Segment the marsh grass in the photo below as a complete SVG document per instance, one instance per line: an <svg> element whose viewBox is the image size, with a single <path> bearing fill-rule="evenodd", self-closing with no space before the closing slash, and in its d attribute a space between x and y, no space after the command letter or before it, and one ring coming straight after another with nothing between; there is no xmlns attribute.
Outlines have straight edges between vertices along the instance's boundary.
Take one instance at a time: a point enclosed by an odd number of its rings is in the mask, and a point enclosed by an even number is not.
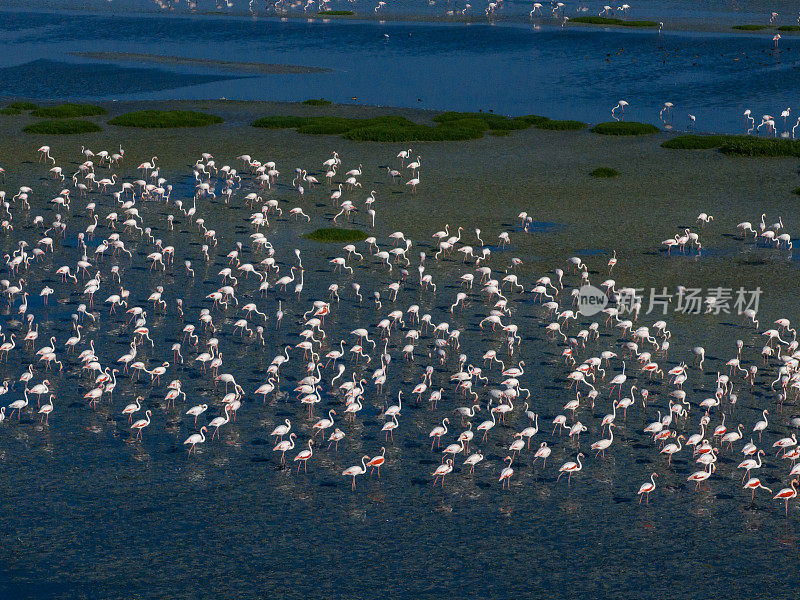
<svg viewBox="0 0 800 600"><path fill-rule="evenodd" d="M657 133L660 131L658 127L648 123L617 121L598 123L591 130L592 132L603 135L631 136L636 135L648 135Z"/></svg>
<svg viewBox="0 0 800 600"><path fill-rule="evenodd" d="M481 138L487 131L497 135L506 135L512 131L526 129L532 126L544 129L567 130L581 129L587 125L577 121L554 121L544 117L533 115L518 117L510 117L488 113L458 112L444 112L434 117L435 126L415 123L403 117L389 115L375 118L356 119L330 116L322 117L270 116L259 119L252 123L253 127L272 128L294 128L300 133L315 134L340 135L347 139L358 141L397 142L426 141L457 141Z"/></svg>
<svg viewBox="0 0 800 600"><path fill-rule="evenodd" d="M720 135L702 135L688 134L675 137L662 143L662 147L670 149L692 149L701 150L719 148L727 139L736 136Z"/></svg>
<svg viewBox="0 0 800 600"><path fill-rule="evenodd" d="M89 104L85 104L65 103L60 105L48 107L40 107L33 110L31 114L36 117L52 119L63 119L81 117L86 117L104 115L107 111L102 107Z"/></svg>
<svg viewBox="0 0 800 600"><path fill-rule="evenodd" d="M589 126L584 122L573 120L552 120L548 119L545 121L534 125L536 128L545 130L566 131L571 131L584 129Z"/></svg>
<svg viewBox="0 0 800 600"><path fill-rule="evenodd" d="M17 115L22 114L23 111L20 109L10 107L7 107L0 109L0 115Z"/></svg>
<svg viewBox="0 0 800 600"><path fill-rule="evenodd" d="M590 175L596 178L612 178L616 177L620 174L616 169L608 167L599 167L591 172Z"/></svg>
<svg viewBox="0 0 800 600"><path fill-rule="evenodd" d="M353 242L362 241L368 237L366 233L362 231L354 229L328 228L321 228L303 236L304 238L315 241L326 242Z"/></svg>
<svg viewBox="0 0 800 600"><path fill-rule="evenodd" d="M38 109L38 105L34 103L25 101L16 101L8 104L5 108L13 109L21 111L26 111Z"/></svg>
<svg viewBox="0 0 800 600"><path fill-rule="evenodd" d="M718 149L724 154L752 157L800 157L800 141L787 139L769 139L757 138L746 136L729 136Z"/></svg>
<svg viewBox="0 0 800 600"><path fill-rule="evenodd" d="M581 16L570 19L570 23L576 23L600 25L605 25L629 27L657 27L659 22L647 20L624 20L616 18L611 18L595 16Z"/></svg>
<svg viewBox="0 0 800 600"><path fill-rule="evenodd" d="M34 134L61 135L92 133L102 131L101 127L95 123L89 121L78 119L65 119L61 120L45 120L34 123L27 126L23 129L24 132Z"/></svg>
<svg viewBox="0 0 800 600"><path fill-rule="evenodd" d="M221 123L223 119L218 116L195 111L173 111L143 110L123 114L109 120L108 124L119 126L141 128L167 128L200 127Z"/></svg>
<svg viewBox="0 0 800 600"><path fill-rule="evenodd" d="M757 24L742 24L732 26L732 29L743 31L753 31L776 30L780 32L800 32L800 25L787 25L777 26Z"/></svg>
<svg viewBox="0 0 800 600"><path fill-rule="evenodd" d="M319 99L308 99L303 101L302 104L306 105L315 106L328 106L332 104L332 101L322 98Z"/></svg>
<svg viewBox="0 0 800 600"><path fill-rule="evenodd" d="M800 141L796 140L769 138L761 138L743 135L682 135L663 142L662 147L670 149L684 149L699 150L718 149L725 154L752 157L800 157Z"/></svg>

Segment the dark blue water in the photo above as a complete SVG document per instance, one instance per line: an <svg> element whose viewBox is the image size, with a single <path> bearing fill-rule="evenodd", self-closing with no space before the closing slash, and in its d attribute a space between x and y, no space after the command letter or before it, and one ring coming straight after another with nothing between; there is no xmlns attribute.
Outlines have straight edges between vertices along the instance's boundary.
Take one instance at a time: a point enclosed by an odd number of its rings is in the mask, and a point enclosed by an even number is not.
<svg viewBox="0 0 800 600"><path fill-rule="evenodd" d="M21 68L0 71L0 82L6 96L83 99L192 99L215 98L292 101L315 97L360 104L460 110L490 110L506 114L535 114L597 122L611 119L610 110L622 98L630 103L624 118L688 129L690 113L697 118L693 127L700 131L744 131L743 111L749 107L759 121L762 114L776 115L794 103L794 92L800 84L800 49L789 36L775 53L770 36L575 29L513 25L351 22L332 22L241 18L237 17L40 13L0 12L0 66ZM331 68L332 73L247 76L232 71L104 61L102 68L80 70L77 65L98 65L98 61L69 55L81 51L133 52L234 61L278 63ZM667 100L675 109L660 122L659 112ZM31 69L32 81L20 81L25 69Z"/></svg>

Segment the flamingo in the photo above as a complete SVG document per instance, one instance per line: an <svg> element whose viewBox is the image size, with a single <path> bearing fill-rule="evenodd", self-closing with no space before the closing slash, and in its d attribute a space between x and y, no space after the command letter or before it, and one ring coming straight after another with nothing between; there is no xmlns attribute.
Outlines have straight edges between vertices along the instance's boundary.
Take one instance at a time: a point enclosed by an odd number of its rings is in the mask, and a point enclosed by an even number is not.
<svg viewBox="0 0 800 600"><path fill-rule="evenodd" d="M658 473L652 473L650 478L650 482L643 483L640 487L637 493L639 496L639 504L641 504L642 496L645 495L646 497L646 504L649 505L649 495L655 488L655 477L658 477Z"/></svg>
<svg viewBox="0 0 800 600"><path fill-rule="evenodd" d="M313 452L314 439L309 439L307 443L308 448L303 450L297 454L294 459L295 462L298 462L297 473L299 473L301 463L303 464L304 472L307 472L307 464L308 460L312 458Z"/></svg>
<svg viewBox="0 0 800 600"><path fill-rule="evenodd" d="M512 467L513 461L513 457L507 455L503 460L508 462L508 466L503 469L500 474L499 481L502 482L503 488L504 490L507 486L510 490L510 480L513 475L514 471Z"/></svg>
<svg viewBox="0 0 800 600"><path fill-rule="evenodd" d="M437 467L432 476L434 477L433 486L435 487L438 479L441 478L441 484L443 489L444 479L446 475L452 472L453 468L453 460L448 458L445 463Z"/></svg>
<svg viewBox="0 0 800 600"><path fill-rule="evenodd" d="M366 461L370 460L370 456L364 455L361 460L361 468L357 465L349 467L342 472L342 475L348 477L352 477L352 489L355 490L356 488L356 477L360 475L364 475L367 470Z"/></svg>
<svg viewBox="0 0 800 600"><path fill-rule="evenodd" d="M139 396L135 399L135 403L130 404L126 405L122 412L122 415L128 415L128 422L131 423L133 415L141 409L140 401L145 399L141 396Z"/></svg>
<svg viewBox="0 0 800 600"><path fill-rule="evenodd" d="M296 438L296 434L293 432L289 434L289 441L280 441L274 446L273 451L277 452L281 452L281 465L285 465L285 453L290 450L294 449L295 445L294 440Z"/></svg>
<svg viewBox="0 0 800 600"><path fill-rule="evenodd" d="M21 417L21 410L29 405L29 401L27 393L27 387L24 391L24 398L13 402L9 406L11 412L9 418L13 418L13 414L16 409L18 416L18 422Z"/></svg>
<svg viewBox="0 0 800 600"><path fill-rule="evenodd" d="M798 492L795 487L798 483L798 479L793 479L790 484L790 487L781 489L772 499L783 499L785 503L785 513L788 518L788 504L789 500L795 498Z"/></svg>
<svg viewBox="0 0 800 600"><path fill-rule="evenodd" d="M370 476L373 471L377 470L378 477L380 478L380 468L385 462L385 455L386 451L385 447L381 447L380 454L368 460L365 467L370 467Z"/></svg>
<svg viewBox="0 0 800 600"><path fill-rule="evenodd" d="M559 469L559 475L557 481L560 479L564 472L568 473L568 484L571 483L571 475L582 470L582 465L580 459L584 457L583 453L578 453L576 458L576 462L570 461L564 463Z"/></svg>
<svg viewBox="0 0 800 600"><path fill-rule="evenodd" d="M205 434L207 427L203 426L198 433L193 434L188 437L183 443L185 445L190 445L189 454L190 455L194 452L196 452L196 445L202 443L206 442Z"/></svg>
<svg viewBox="0 0 800 600"><path fill-rule="evenodd" d="M143 429L149 426L151 422L150 419L152 412L151 410L147 410L145 414L145 418L138 420L131 425L131 429L137 429L137 434L136 439L141 439Z"/></svg>

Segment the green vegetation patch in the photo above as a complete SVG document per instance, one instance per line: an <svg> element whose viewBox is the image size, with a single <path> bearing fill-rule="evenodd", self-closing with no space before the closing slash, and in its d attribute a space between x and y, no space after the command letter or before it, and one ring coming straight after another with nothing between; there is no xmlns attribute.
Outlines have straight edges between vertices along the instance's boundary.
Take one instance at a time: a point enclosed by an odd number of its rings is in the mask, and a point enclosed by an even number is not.
<svg viewBox="0 0 800 600"><path fill-rule="evenodd" d="M647 20L624 20L616 18L611 18L595 16L579 16L571 19L570 22L577 23L600 25L620 26L627 27L657 27L659 22Z"/></svg>
<svg viewBox="0 0 800 600"><path fill-rule="evenodd" d="M107 110L102 107L89 104L83 104L67 103L56 106L35 108L32 113L33 116L42 118L57 119L97 116L106 114Z"/></svg>
<svg viewBox="0 0 800 600"><path fill-rule="evenodd" d="M800 141L788 139L769 139L746 136L730 136L720 147L720 151L725 154L752 157L800 157Z"/></svg>
<svg viewBox="0 0 800 600"><path fill-rule="evenodd" d="M800 195L800 187L798 187L793 190L793 194L798 195Z"/></svg>
<svg viewBox="0 0 800 600"><path fill-rule="evenodd" d="M332 101L322 98L318 99L307 99L301 103L305 105L316 106L327 106L332 104Z"/></svg>
<svg viewBox="0 0 800 600"><path fill-rule="evenodd" d="M548 130L565 131L585 129L588 125L584 122L573 120L553 120L547 119L547 120L534 126L539 129Z"/></svg>
<svg viewBox="0 0 800 600"><path fill-rule="evenodd" d="M376 126L352 129L346 132L342 137L356 141L399 142L428 141L464 141L483 137L485 130L479 122L464 122L453 124L441 125L434 127L423 125L413 125L408 127Z"/></svg>
<svg viewBox="0 0 800 600"><path fill-rule="evenodd" d="M591 172L590 175L597 178L610 178L617 177L620 173L615 169L607 167L599 167Z"/></svg>
<svg viewBox="0 0 800 600"><path fill-rule="evenodd" d="M142 128L168 128L191 127L202 127L223 122L222 118L218 116L195 111L173 111L143 110L123 114L109 120L109 124L118 126Z"/></svg>
<svg viewBox="0 0 800 600"><path fill-rule="evenodd" d="M720 135L702 135L688 134L675 137L662 143L662 147L670 149L696 149L700 150L720 148L727 139L736 136Z"/></svg>
<svg viewBox="0 0 800 600"><path fill-rule="evenodd" d="M35 103L24 101L16 101L8 104L6 108L22 111L34 110L39 107Z"/></svg>
<svg viewBox="0 0 800 600"><path fill-rule="evenodd" d="M259 119L251 124L256 127L273 128L295 128L298 132L308 134L318 134L341 135L348 139L360 141L373 141L394 142L460 140L480 138L489 127L482 121L471 119L462 119L441 123L434 127L417 124L403 117L391 116L363 119L355 119L339 117L317 117L272 116Z"/></svg>
<svg viewBox="0 0 800 600"><path fill-rule="evenodd" d="M267 128L297 128L301 126L312 118L284 115L278 116L270 116L259 118L251 123L252 127Z"/></svg>
<svg viewBox="0 0 800 600"><path fill-rule="evenodd" d="M783 32L799 32L800 30L800 25L785 25L783 26L779 26L776 30Z"/></svg>
<svg viewBox="0 0 800 600"><path fill-rule="evenodd" d="M16 108L6 107L2 109L0 109L0 115L17 115L22 114L23 111Z"/></svg>
<svg viewBox="0 0 800 600"><path fill-rule="evenodd" d="M306 239L323 242L355 242L364 240L368 237L366 233L362 231L354 229L328 228L320 228L304 236Z"/></svg>
<svg viewBox="0 0 800 600"><path fill-rule="evenodd" d="M547 118L534 115L519 117L510 117L488 113L454 112L444 112L434 118L435 126L418 124L399 116L385 116L373 118L358 119L339 117L270 116L258 119L251 124L255 127L270 128L295 128L299 133L316 134L341 135L347 139L358 141L400 142L423 141L453 141L479 139L487 132L503 135L515 130L525 129L532 126L549 129L566 130L583 128L585 124L575 121L553 121Z"/></svg>
<svg viewBox="0 0 800 600"><path fill-rule="evenodd" d="M605 135L627 136L638 135L646 135L658 133L661 130L652 124L636 122L613 121L609 122L600 123L594 126L591 131L598 134Z"/></svg>
<svg viewBox="0 0 800 600"><path fill-rule="evenodd" d="M676 149L718 149L724 154L752 157L800 157L800 140L765 138L743 135L682 135L668 140L661 145L665 148Z"/></svg>
<svg viewBox="0 0 800 600"><path fill-rule="evenodd" d="M768 26L755 24L743 24L741 25L734 25L732 28L736 30L747 31L760 31L768 28Z"/></svg>
<svg viewBox="0 0 800 600"><path fill-rule="evenodd" d="M65 119L63 120L46 120L37 122L27 126L23 129L26 133L56 135L79 134L98 132L102 130L100 126L93 122L77 119Z"/></svg>
<svg viewBox="0 0 800 600"><path fill-rule="evenodd" d="M329 16L350 16L354 15L354 11L344 10L328 10L326 11L321 11L317 13L318 15Z"/></svg>
<svg viewBox="0 0 800 600"><path fill-rule="evenodd" d="M462 112L449 111L438 114L433 120L441 125L454 125L460 123L469 126L479 126L485 130L517 130L529 128L532 125L540 120L549 120L545 117L540 117L536 115L532 115L520 117L511 117L489 113L477 112Z"/></svg>

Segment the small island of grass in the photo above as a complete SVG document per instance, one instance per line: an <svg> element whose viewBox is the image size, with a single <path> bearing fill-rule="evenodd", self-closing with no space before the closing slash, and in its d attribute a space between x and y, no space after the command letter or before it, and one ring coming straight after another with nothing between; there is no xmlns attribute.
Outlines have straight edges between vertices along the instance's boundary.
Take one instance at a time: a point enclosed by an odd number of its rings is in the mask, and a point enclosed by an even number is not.
<svg viewBox="0 0 800 600"><path fill-rule="evenodd" d="M743 31L759 31L769 28L765 25L755 24L742 24L740 25L736 25L732 26L732 29Z"/></svg>
<svg viewBox="0 0 800 600"><path fill-rule="evenodd" d="M777 27L777 30L781 32L800 32L800 25L785 25Z"/></svg>
<svg viewBox="0 0 800 600"><path fill-rule="evenodd" d="M98 132L103 129L95 123L89 121L78 119L65 119L61 120L45 120L37 122L27 126L23 130L24 132L34 134L58 135L81 134Z"/></svg>
<svg viewBox="0 0 800 600"><path fill-rule="evenodd" d="M339 243L363 241L368 237L366 233L362 231L354 229L328 228L321 228L302 236L307 239L315 241L326 242L334 242Z"/></svg>
<svg viewBox="0 0 800 600"><path fill-rule="evenodd" d="M616 177L620 174L616 169L608 167L599 167L590 173L591 176L597 178L612 178Z"/></svg>
<svg viewBox="0 0 800 600"><path fill-rule="evenodd" d="M639 135L648 135L657 133L660 131L658 127L648 123L616 121L596 124L590 131L602 135L628 136Z"/></svg>
<svg viewBox="0 0 800 600"><path fill-rule="evenodd" d="M534 124L534 128L545 130L564 131L568 131L585 129L588 125L583 122L575 120L553 120L545 118L545 120Z"/></svg>
<svg viewBox="0 0 800 600"><path fill-rule="evenodd" d="M662 147L670 149L695 150L703 150L716 149L725 154L750 157L800 157L800 141L788 139L770 138L761 138L745 135L682 135L663 142Z"/></svg>
<svg viewBox="0 0 800 600"><path fill-rule="evenodd" d="M800 141L787 139L770 139L756 138L748 136L730 136L718 149L724 154L752 157L800 157Z"/></svg>
<svg viewBox="0 0 800 600"><path fill-rule="evenodd" d="M37 108L30 113L36 117L52 119L63 119L81 117L87 117L103 115L108 111L102 107L89 104L67 103L55 106Z"/></svg>
<svg viewBox="0 0 800 600"><path fill-rule="evenodd" d="M595 16L579 16L571 19L570 22L575 23L599 25L630 27L657 27L659 22L648 20L625 20L617 18L611 18Z"/></svg>
<svg viewBox="0 0 800 600"><path fill-rule="evenodd" d="M22 114L22 110L10 107L5 107L1 109L0 110L0 115L17 115Z"/></svg>
<svg viewBox="0 0 800 600"><path fill-rule="evenodd" d="M702 150L718 148L726 141L726 139L734 136L720 135L705 135L688 134L675 137L662 143L662 147L670 149L685 149Z"/></svg>
<svg viewBox="0 0 800 600"><path fill-rule="evenodd" d="M315 106L327 106L332 104L332 101L322 98L318 99L308 99L303 101L302 104L306 105Z"/></svg>
<svg viewBox="0 0 800 600"><path fill-rule="evenodd" d="M194 111L177 111L141 110L120 115L108 121L109 125L140 128L165 128L202 127L223 122L222 118L218 116Z"/></svg>
<svg viewBox="0 0 800 600"><path fill-rule="evenodd" d="M12 109L20 111L28 111L37 109L38 105L34 103L26 101L16 101L8 104L5 108Z"/></svg>
<svg viewBox="0 0 800 600"><path fill-rule="evenodd" d="M479 139L487 132L502 136L514 130L526 129L533 126L541 129L572 130L584 128L586 124L576 121L556 121L537 115L510 117L488 113L458 112L444 112L434 117L435 126L415 123L404 117L390 115L371 118L348 118L331 116L321 117L306 117L286 115L264 117L253 122L251 126L263 128L295 128L299 133L315 134L340 135L347 139L358 141L401 142L436 141L453 141Z"/></svg>
<svg viewBox="0 0 800 600"><path fill-rule="evenodd" d="M316 14L323 16L350 16L354 15L354 11L344 10L328 10L324 11L320 11Z"/></svg>

